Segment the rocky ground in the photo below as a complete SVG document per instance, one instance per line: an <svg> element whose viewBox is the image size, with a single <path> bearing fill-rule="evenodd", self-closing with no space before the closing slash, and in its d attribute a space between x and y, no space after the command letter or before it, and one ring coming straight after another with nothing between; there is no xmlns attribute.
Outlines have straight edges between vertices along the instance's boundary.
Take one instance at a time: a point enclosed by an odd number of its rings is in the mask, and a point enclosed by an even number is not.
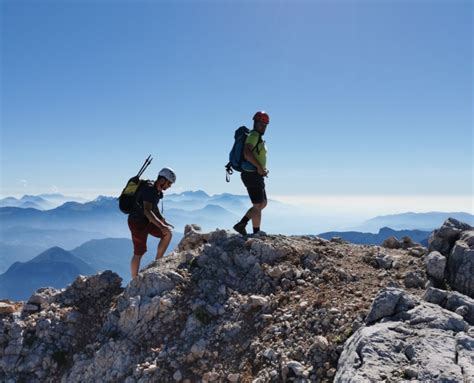
<svg viewBox="0 0 474 383"><path fill-rule="evenodd" d="M40 289L25 305L2 311L0 307L0 381L51 381L78 382L101 381L148 382L271 382L294 381L331 382L398 381L422 379L427 369L420 368L428 357L420 354L394 360L390 357L404 350L425 333L416 333L422 323L452 335L451 346L463 345L462 352L451 354L447 351L444 361L448 366L451 355L461 356L460 363L451 361L448 375L469 380L474 362L473 326L474 306L468 296L434 288L447 288L443 278L449 269L449 256L438 251L450 252L457 242L450 236L451 245L446 247L444 237L438 233L432 240L440 256L407 240L386 242L384 247L350 244L336 238L330 241L315 237L270 235L245 238L220 230L202 234L196 226L187 226L184 238L171 256L150 265L122 291L119 277L109 271L89 278L79 277L68 289ZM369 328L391 320L419 327L399 331L412 331L412 342L404 338L402 349L390 346L374 353L366 336ZM435 326L421 311L428 304L427 315L446 318L446 325ZM468 227L458 228L458 239L469 231ZM463 289L471 283L461 278ZM388 368L372 368L375 362ZM390 334L391 330L381 328L380 333ZM460 246L470 254L469 244Z"/></svg>

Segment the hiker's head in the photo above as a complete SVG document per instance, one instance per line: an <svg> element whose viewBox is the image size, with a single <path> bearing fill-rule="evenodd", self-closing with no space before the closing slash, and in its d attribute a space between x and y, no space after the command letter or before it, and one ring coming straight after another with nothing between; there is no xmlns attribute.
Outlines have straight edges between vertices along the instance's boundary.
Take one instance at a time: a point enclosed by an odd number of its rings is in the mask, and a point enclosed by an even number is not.
<svg viewBox="0 0 474 383"><path fill-rule="evenodd" d="M267 113L263 111L260 111L256 112L253 118L254 124L253 128L263 135L265 132L266 128L269 123L269 117Z"/></svg>
<svg viewBox="0 0 474 383"><path fill-rule="evenodd" d="M158 186L163 190L165 190L169 188L176 180L176 175L174 171L170 168L164 168L159 172L158 176L157 181Z"/></svg>

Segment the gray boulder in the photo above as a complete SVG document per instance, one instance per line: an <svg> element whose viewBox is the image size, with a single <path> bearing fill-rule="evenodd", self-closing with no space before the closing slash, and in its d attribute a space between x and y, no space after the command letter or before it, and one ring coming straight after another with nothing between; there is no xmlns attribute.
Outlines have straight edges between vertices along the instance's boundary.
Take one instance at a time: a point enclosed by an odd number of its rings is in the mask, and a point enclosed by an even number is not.
<svg viewBox="0 0 474 383"><path fill-rule="evenodd" d="M392 236L383 241L382 246L383 247L390 249L400 249L402 246L402 244L396 237Z"/></svg>
<svg viewBox="0 0 474 383"><path fill-rule="evenodd" d="M415 243L410 237L406 236L405 235L402 239L402 247L403 249L407 249L419 246L419 244Z"/></svg>
<svg viewBox="0 0 474 383"><path fill-rule="evenodd" d="M433 251L427 255L425 259L425 265L428 276L432 278L436 281L443 281L444 277L447 261L446 257L437 251Z"/></svg>
<svg viewBox="0 0 474 383"><path fill-rule="evenodd" d="M425 287L425 281L423 277L419 272L415 271L410 271L405 274L403 282L404 282L405 287L410 288L420 288L420 289Z"/></svg>
<svg viewBox="0 0 474 383"><path fill-rule="evenodd" d="M202 245L208 241L208 234L203 233L200 226L195 224L185 226L184 234L183 238L178 245L178 249L182 251L183 250L193 249L197 247Z"/></svg>
<svg viewBox="0 0 474 383"><path fill-rule="evenodd" d="M338 369L334 381L338 383L347 382L366 382L399 381L413 378L423 382L456 382L471 381L473 377L474 355L474 339L467 323L461 316L430 303L424 302L400 289L384 289L374 301L369 316L380 320L372 325L362 327L346 342L338 364ZM388 316L381 316L384 311Z"/></svg>
<svg viewBox="0 0 474 383"><path fill-rule="evenodd" d="M459 240L457 240L448 258L448 282L455 290L474 298L474 231L464 231Z"/></svg>
<svg viewBox="0 0 474 383"><path fill-rule="evenodd" d="M388 269L392 268L394 260L392 256L381 253L379 253L375 256L375 260L378 267L384 269Z"/></svg>
<svg viewBox="0 0 474 383"><path fill-rule="evenodd" d="M448 218L444 223L440 229L434 231L430 237L429 242L429 248L430 254L427 258L426 263L428 273L435 281L440 282L442 260L439 254L446 257L447 260L444 275L448 284L455 290L474 298L474 230L470 225L458 221L452 218Z"/></svg>
<svg viewBox="0 0 474 383"><path fill-rule="evenodd" d="M457 292L449 292L431 287L425 292L424 299L425 301L436 304L450 311L455 312L464 317L464 318L469 324L474 326L474 299L468 297L464 295Z"/></svg>
<svg viewBox="0 0 474 383"><path fill-rule="evenodd" d="M366 319L366 323L371 323L381 319L381 318L391 316L395 314L397 305L403 293L400 289L392 288L387 288L380 293L375 299L372 304L369 312Z"/></svg>
<svg viewBox="0 0 474 383"><path fill-rule="evenodd" d="M429 239L429 251L438 251L442 254L446 256L449 254L456 241L460 238L463 231L467 231L472 229L470 225L459 221L453 218L448 218L443 224L440 229L434 230Z"/></svg>

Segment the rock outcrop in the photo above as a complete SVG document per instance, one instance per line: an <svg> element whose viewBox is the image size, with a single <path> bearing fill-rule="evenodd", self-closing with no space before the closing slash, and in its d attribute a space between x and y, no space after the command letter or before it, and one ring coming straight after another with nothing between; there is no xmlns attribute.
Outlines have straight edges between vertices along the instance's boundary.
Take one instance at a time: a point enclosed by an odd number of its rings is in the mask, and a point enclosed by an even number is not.
<svg viewBox="0 0 474 383"><path fill-rule="evenodd" d="M409 237L405 236L400 240L393 236L389 237L383 241L382 246L383 247L391 249L407 249L411 248L418 247L421 245L411 241L413 240Z"/></svg>
<svg viewBox="0 0 474 383"><path fill-rule="evenodd" d="M56 381L60 380L64 370L71 361L73 355L82 350L89 344L94 342L96 335L100 330L107 315L113 298L121 292L121 278L111 272L106 272L88 278L80 276L67 289L59 290L46 288L38 290L23 307L22 310L3 317L0 323L0 380L16 382L22 380L31 382L38 381Z"/></svg>
<svg viewBox="0 0 474 383"><path fill-rule="evenodd" d="M0 317L0 381L57 382L119 381L128 383L139 382L329 382L347 377L349 369L340 359L341 354L350 362L352 353L346 349L370 332L376 337L379 333L371 330L387 322L403 331L408 328L413 336L428 337L432 333L416 333L423 324L447 342L446 355L451 355L453 345L459 348L457 364L469 372L471 332L468 327L472 319L472 303L468 297L435 289L423 290L427 281L423 256L427 252L425 248L390 249L377 246L353 245L344 241L329 241L313 236L289 236L274 235L245 238L220 230L203 234L197 226L187 226L184 238L170 256L152 263L122 290L118 276L108 271L88 278L80 277L65 290L39 289L20 310L8 308ZM406 376L424 376L422 368L406 369ZM423 366L425 354L415 348L413 358ZM397 358L396 344L387 348ZM424 294L432 303L421 301ZM452 331L450 339L445 333Z"/></svg>
<svg viewBox="0 0 474 383"><path fill-rule="evenodd" d="M429 254L426 260L427 274L433 278L435 286L442 286L443 276L449 286L453 289L472 298L474 297L474 229L468 225L449 217L444 223L440 229L434 231L430 237L429 242Z"/></svg>
<svg viewBox="0 0 474 383"><path fill-rule="evenodd" d="M358 329L345 346L339 361L335 382L400 382L414 379L418 382L470 382L474 377L474 328L459 315L434 304L428 303L399 289L387 288L376 297L367 318L367 325Z"/></svg>

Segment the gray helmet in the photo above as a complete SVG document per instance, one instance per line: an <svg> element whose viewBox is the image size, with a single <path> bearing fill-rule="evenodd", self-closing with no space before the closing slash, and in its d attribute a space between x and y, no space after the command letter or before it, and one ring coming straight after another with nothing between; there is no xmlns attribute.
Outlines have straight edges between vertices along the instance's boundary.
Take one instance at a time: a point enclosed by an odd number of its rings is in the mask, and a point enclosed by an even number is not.
<svg viewBox="0 0 474 383"><path fill-rule="evenodd" d="M158 176L164 177L166 179L172 183L175 183L176 181L176 175L174 171L170 168L166 167L159 172Z"/></svg>

